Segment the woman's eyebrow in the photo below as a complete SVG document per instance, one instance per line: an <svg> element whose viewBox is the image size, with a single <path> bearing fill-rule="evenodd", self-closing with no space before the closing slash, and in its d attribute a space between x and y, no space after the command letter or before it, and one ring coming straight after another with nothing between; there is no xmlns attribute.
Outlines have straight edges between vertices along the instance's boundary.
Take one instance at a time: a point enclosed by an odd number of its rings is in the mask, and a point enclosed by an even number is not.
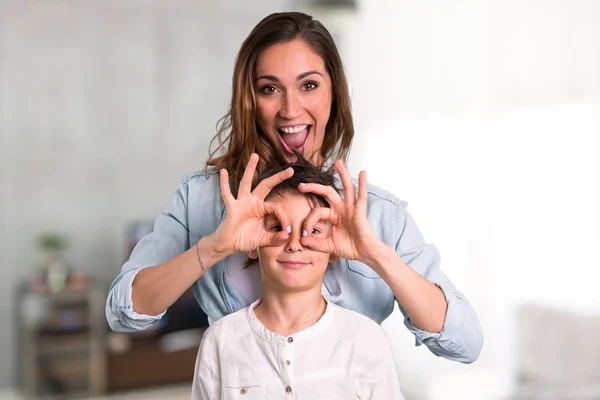
<svg viewBox="0 0 600 400"><path fill-rule="evenodd" d="M322 76L324 75L320 72L315 70L310 71L304 72L298 75L296 79L299 80L303 79L311 75L316 74ZM256 81L263 79L271 81L278 83L281 82L279 78L273 75L263 75L257 78L256 77Z"/></svg>
<svg viewBox="0 0 600 400"><path fill-rule="evenodd" d="M256 81L263 79L275 82L280 82L279 78L275 77L277 76L269 75L264 75L257 78L256 77Z"/></svg>
<svg viewBox="0 0 600 400"><path fill-rule="evenodd" d="M298 75L297 80L300 80L305 78L308 76L315 74L317 74L323 77L323 74L315 70L311 71L309 71L302 73Z"/></svg>

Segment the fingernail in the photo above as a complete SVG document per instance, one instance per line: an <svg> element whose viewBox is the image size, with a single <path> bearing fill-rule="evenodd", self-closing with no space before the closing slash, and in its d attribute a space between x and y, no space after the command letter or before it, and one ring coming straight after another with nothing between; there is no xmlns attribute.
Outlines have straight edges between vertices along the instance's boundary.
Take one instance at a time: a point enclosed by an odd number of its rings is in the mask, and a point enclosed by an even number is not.
<svg viewBox="0 0 600 400"><path fill-rule="evenodd" d="M302 231L302 235L303 237L307 236L307 231L305 230Z"/></svg>
<svg viewBox="0 0 600 400"><path fill-rule="evenodd" d="M292 229L290 225L289 224L286 228L287 233L291 233Z"/></svg>
<svg viewBox="0 0 600 400"><path fill-rule="evenodd" d="M303 182L301 183L299 184L303 186L304 186L307 184Z"/></svg>

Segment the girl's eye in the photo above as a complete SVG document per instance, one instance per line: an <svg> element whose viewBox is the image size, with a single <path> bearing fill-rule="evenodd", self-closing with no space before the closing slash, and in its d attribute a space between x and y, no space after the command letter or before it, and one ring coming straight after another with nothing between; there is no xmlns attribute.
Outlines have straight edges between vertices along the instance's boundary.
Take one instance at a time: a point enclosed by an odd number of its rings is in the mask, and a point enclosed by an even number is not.
<svg viewBox="0 0 600 400"><path fill-rule="evenodd" d="M273 225L268 229L271 231L276 232L280 232L282 230L281 225L277 224Z"/></svg>
<svg viewBox="0 0 600 400"><path fill-rule="evenodd" d="M313 235L317 235L321 233L321 230L317 228L313 228L312 233Z"/></svg>

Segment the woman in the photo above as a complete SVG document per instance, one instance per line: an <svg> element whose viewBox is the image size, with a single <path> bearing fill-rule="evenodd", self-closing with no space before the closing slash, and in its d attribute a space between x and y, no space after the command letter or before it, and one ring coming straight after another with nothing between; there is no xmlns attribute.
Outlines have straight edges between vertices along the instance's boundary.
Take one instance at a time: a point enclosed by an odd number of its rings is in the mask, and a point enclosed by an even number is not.
<svg viewBox="0 0 600 400"><path fill-rule="evenodd" d="M271 188L292 175L290 168L261 182L253 182L269 164L294 162L297 152L323 168L333 162L345 187L354 187L344 166L354 134L348 89L340 57L329 32L317 21L302 13L278 13L266 17L253 30L241 46L234 68L232 100L228 114L221 120L216 137L218 148L212 152L205 171L186 176L163 214L157 217L153 232L140 241L110 287L105 313L112 329L118 331L142 330L150 326L190 287L211 322L247 306L262 295L258 268L245 268L247 250L287 240L288 231L266 232L262 225L262 217L271 211L264 200ZM476 314L466 299L439 269L440 257L436 247L426 243L402 201L380 188L369 186L368 193L367 224L355 218L357 208L367 205L355 202L355 190L345 190L344 199L336 198L331 215L313 215L306 221L305 231L319 219L327 219L342 232L352 232L352 238L339 233L326 245L305 238L304 246L336 253L338 260L330 265L324 277L323 293L330 302L359 312L380 323L391 314L396 299L405 318L405 326L415 335L417 344L424 343L436 355L466 363L475 362L482 348L482 331ZM229 184L234 206L226 209L219 190ZM306 185L303 189L331 198L335 195L319 185ZM340 254L335 245L341 239L355 244L354 251Z"/></svg>

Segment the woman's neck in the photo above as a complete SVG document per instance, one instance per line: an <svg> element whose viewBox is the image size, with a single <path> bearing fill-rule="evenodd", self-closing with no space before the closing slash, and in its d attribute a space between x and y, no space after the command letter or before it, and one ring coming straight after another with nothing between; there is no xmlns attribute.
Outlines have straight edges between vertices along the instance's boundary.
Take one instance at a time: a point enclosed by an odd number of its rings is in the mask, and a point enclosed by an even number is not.
<svg viewBox="0 0 600 400"><path fill-rule="evenodd" d="M271 331L284 336L303 330L315 324L322 317L325 312L327 303L320 293L321 288L320 286L309 291L286 293L278 293L264 288L264 295L260 303L255 307L254 311L257 318L265 327Z"/></svg>

